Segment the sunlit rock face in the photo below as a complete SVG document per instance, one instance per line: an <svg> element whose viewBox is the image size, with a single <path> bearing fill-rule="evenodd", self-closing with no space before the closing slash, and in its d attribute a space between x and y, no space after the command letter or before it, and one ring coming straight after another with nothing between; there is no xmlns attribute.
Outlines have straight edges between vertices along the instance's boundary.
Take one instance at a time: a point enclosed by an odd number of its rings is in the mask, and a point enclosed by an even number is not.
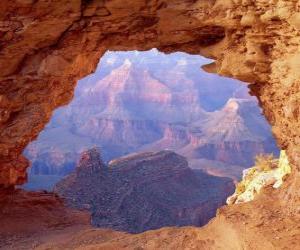
<svg viewBox="0 0 300 250"><path fill-rule="evenodd" d="M198 68L209 60L199 56L194 56L183 53L174 53L166 55L155 50L144 52L109 52L103 56L95 73L80 81L76 89L73 101L67 106L56 111L48 125L35 142L31 143L29 147L25 150L25 154L32 163L29 179L29 183L40 177L34 175L66 175L74 168L80 153L94 145L98 145L101 149L105 161L130 153L140 151L157 151L167 149L173 150L187 157L191 166L200 169L222 176L232 177L237 180L241 175L242 169L252 166L255 155L264 152L277 152L275 142L272 137L270 127L265 120L255 98L249 95L247 85L240 82L204 72ZM206 160L212 161L208 165Z"/></svg>
<svg viewBox="0 0 300 250"><path fill-rule="evenodd" d="M100 160L100 153L94 148L83 153L74 173L66 177L56 185L55 191L65 199L70 206L83 209L87 209L92 213L92 225L103 228L111 228L116 230L136 233L168 226L185 226L189 225L200 226L208 222L215 214L217 208L224 204L227 196L233 192L234 188L233 182L228 178L214 177L197 170L191 171L185 158L170 151L163 151L155 153L150 152L131 155L111 161L106 168Z"/></svg>
<svg viewBox="0 0 300 250"><path fill-rule="evenodd" d="M281 186L286 178L291 172L291 168L285 152L281 151L279 159L273 159L265 160L263 164L257 163L254 167L247 169L243 171L243 178L241 182L237 186L235 193L226 200L228 205L235 204L252 201L265 187L270 186L277 189Z"/></svg>

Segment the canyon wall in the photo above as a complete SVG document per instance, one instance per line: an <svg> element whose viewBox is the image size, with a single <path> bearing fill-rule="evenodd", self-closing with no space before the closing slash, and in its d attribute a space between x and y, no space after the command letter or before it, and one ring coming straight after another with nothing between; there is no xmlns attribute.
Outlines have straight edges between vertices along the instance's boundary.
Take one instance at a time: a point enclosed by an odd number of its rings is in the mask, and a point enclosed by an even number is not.
<svg viewBox="0 0 300 250"><path fill-rule="evenodd" d="M80 80L75 90L74 98L70 104L55 111L50 121L36 140L26 147L24 154L32 163L29 174L29 182L44 175L64 175L70 173L74 168L81 152L96 145L101 148L101 153L105 162L114 158L138 151L157 151L169 149L187 157L188 161L195 160L190 166L207 169L211 173L217 170L220 174L220 166L230 166L222 176L234 177L237 181L241 176L242 169L253 166L255 155L262 153L278 153L276 145L271 133L271 128L262 115L256 99L248 94L248 85L235 80L204 72L199 68L210 60L197 56L184 53L172 53L167 55L154 49L146 52L108 52L102 57L94 74ZM212 164L202 163L201 159L210 160Z"/></svg>
<svg viewBox="0 0 300 250"><path fill-rule="evenodd" d="M252 83L251 90L259 99L265 115L273 127L273 131L281 148L286 149L291 163L295 165L294 172L299 170L300 149L297 145L299 140L299 52L300 7L298 1L264 0L255 1L247 0L216 0L194 1L189 0L155 1L125 1L121 0L103 1L82 1L78 0L48 1L1 1L0 6L1 53L0 60L1 71L0 76L0 139L0 180L1 186L9 186L22 183L26 180L25 170L29 162L20 154L25 146L35 138L49 120L54 109L71 101L76 81L94 70L99 59L106 50L147 50L155 47L164 52L183 51L194 54L200 54L216 60L204 68L208 71L235 78ZM295 177L289 191L297 190L298 181ZM298 196L294 194L285 197L296 200Z"/></svg>

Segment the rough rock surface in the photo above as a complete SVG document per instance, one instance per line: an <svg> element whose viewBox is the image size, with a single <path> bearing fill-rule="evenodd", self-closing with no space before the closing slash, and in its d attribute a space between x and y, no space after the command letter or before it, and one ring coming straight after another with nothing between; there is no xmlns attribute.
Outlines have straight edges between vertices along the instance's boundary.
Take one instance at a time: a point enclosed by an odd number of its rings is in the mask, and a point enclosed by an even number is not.
<svg viewBox="0 0 300 250"><path fill-rule="evenodd" d="M73 233L76 228L81 229L89 228L90 215L86 213L65 207L62 199L57 196L56 194L44 192L26 192L21 190L11 191L7 190L4 192L0 192L0 219L1 223L0 230L0 249L32 249L37 245L44 241L48 242L47 238L51 233L55 232L59 234L59 230L68 230L68 228L72 228ZM18 243L18 247L14 245Z"/></svg>
<svg viewBox="0 0 300 250"><path fill-rule="evenodd" d="M159 249L171 250L176 249L195 249L203 250L228 249L232 250L253 249L263 250L284 249L298 250L300 238L299 229L299 220L293 216L288 216L274 201L274 193L260 194L260 199L246 204L240 204L220 209L216 218L203 228L191 227L178 228L174 227L164 228L134 235L105 229L91 228L88 222L88 214L81 212L75 212L65 208L60 200L49 194L30 193L18 192L11 196L4 196L10 198L11 202L2 199L0 204L1 212L0 243L0 249L7 250L23 249L54 250L71 250L76 249L80 250L97 249L144 249L148 250ZM4 206L6 212L2 214ZM263 205L260 200L264 200Z"/></svg>
<svg viewBox="0 0 300 250"><path fill-rule="evenodd" d="M0 139L0 182L2 187L24 182L26 178L25 169L28 163L21 155L22 150L43 128L55 108L70 101L76 80L93 71L100 57L107 49L118 50L149 49L155 47L166 52L179 50L202 55L215 59L216 63L204 67L209 71L251 82L252 93L258 97L266 117L273 127L274 134L281 148L286 150L293 170L286 183L277 191L268 191L268 195L258 197L256 201L241 205L229 207L219 214L215 220L197 234L197 242L194 235L190 241L174 236L168 241L178 247L185 243L190 243L190 247L201 246L206 249L246 249L297 249L299 241L300 167L300 147L298 146L300 137L299 101L300 15L300 5L298 1L268 0L216 0L126 1L122 0L102 1L63 0L59 1L18 1L0 1L1 32L0 81L0 104L1 110ZM149 232L139 245L132 237L131 243L138 247L164 246L160 232ZM114 247L129 247L129 241L116 241ZM225 221L234 226L224 232ZM228 235L233 236L235 240L228 242ZM254 224L261 219L262 224Z"/></svg>
<svg viewBox="0 0 300 250"><path fill-rule="evenodd" d="M204 225L215 215L217 208L223 205L226 199L234 190L233 182L228 178L214 177L197 170L191 171L185 158L170 151L152 152L136 154L111 161L107 167L101 162L99 150L93 148L83 153L74 173L66 177L57 184L55 190L61 197L65 198L68 204L73 207L82 209L86 208L91 212L92 220L92 225L102 228L108 228L121 231L136 233L168 226L185 226L189 225L200 226Z"/></svg>

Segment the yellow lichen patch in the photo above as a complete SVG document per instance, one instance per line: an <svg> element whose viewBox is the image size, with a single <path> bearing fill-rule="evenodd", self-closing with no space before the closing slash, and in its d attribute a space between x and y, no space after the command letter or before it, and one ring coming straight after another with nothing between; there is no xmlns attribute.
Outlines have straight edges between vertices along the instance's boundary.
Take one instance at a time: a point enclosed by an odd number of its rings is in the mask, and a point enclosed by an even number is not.
<svg viewBox="0 0 300 250"><path fill-rule="evenodd" d="M281 151L279 159L274 159L273 155L258 155L256 158L254 167L247 169L243 171L243 177L240 183L237 184L235 193L227 199L227 204L233 204L251 201L255 198L255 195L259 193L261 189L267 186L271 185L275 188L279 188L282 184L285 176L291 173L291 168L287 157L285 151Z"/></svg>
<svg viewBox="0 0 300 250"><path fill-rule="evenodd" d="M275 178L276 176L277 182L272 186L275 188L279 188L282 184L285 176L291 173L291 166L290 166L288 158L285 152L285 151L282 150L280 156L279 160L278 167L275 172Z"/></svg>
<svg viewBox="0 0 300 250"><path fill-rule="evenodd" d="M255 167L259 170L257 171L262 171L267 172L278 167L278 160L274 158L274 155L272 154L260 154L255 157Z"/></svg>

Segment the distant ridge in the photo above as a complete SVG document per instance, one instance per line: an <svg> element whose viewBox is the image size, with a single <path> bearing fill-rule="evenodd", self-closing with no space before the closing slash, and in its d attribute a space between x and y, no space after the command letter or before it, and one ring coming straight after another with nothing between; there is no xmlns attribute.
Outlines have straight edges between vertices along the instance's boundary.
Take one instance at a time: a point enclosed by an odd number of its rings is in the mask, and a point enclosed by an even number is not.
<svg viewBox="0 0 300 250"><path fill-rule="evenodd" d="M191 166L203 170L228 176L237 180L241 174L241 169L252 166L255 154L263 152L278 152L272 136L270 127L262 116L256 100L248 94L248 87L236 81L201 72L200 67L206 59L181 53L176 53L168 55L153 50L148 52L136 52L108 53L103 57L95 74L83 80L76 89L75 98L71 104L57 111L44 131L40 134L39 138L26 149L25 154L33 162L32 174L55 175L66 175L74 168L81 152L96 145L100 147L105 161L135 152L148 151L157 151L169 149L187 157Z"/></svg>

